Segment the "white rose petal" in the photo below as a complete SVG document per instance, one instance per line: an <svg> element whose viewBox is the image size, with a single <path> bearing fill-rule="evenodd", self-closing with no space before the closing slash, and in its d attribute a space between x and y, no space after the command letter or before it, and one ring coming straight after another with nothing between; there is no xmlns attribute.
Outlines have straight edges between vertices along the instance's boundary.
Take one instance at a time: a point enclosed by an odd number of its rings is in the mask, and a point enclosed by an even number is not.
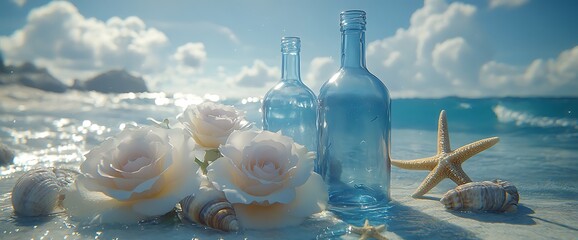
<svg viewBox="0 0 578 240"><path fill-rule="evenodd" d="M245 228L254 229L264 229L284 227L299 225L307 217L313 214L318 213L324 210L328 199L324 182L320 175L313 173L306 183L296 188L296 194L298 197L288 204L282 204L278 203L270 205L248 204L233 204L235 210L238 218Z"/></svg>
<svg viewBox="0 0 578 240"><path fill-rule="evenodd" d="M110 138L86 154L86 159L81 166L81 173L69 191L65 194L64 206L73 217L83 220L111 223L134 223L144 219L162 215L172 210L177 202L198 190L200 179L197 173L199 167L191 156L195 145L191 138L181 129L169 129L150 127L124 129L116 138Z"/></svg>
<svg viewBox="0 0 578 240"><path fill-rule="evenodd" d="M275 228L299 224L307 217L324 210L328 199L326 187L321 177L313 171L314 152L308 152L304 146L297 144L290 138L277 133L266 131L234 131L230 135L226 143L219 148L223 156L207 167L207 177L217 189L223 191L228 201L232 203L243 226L247 228Z"/></svg>
<svg viewBox="0 0 578 240"><path fill-rule="evenodd" d="M234 107L212 102L205 102L198 105L189 105L184 112L180 114L177 118L185 127L190 134L195 139L196 143L202 147L210 149L216 149L220 145L225 143L228 137L233 131L247 128L248 124L241 113L237 111Z"/></svg>

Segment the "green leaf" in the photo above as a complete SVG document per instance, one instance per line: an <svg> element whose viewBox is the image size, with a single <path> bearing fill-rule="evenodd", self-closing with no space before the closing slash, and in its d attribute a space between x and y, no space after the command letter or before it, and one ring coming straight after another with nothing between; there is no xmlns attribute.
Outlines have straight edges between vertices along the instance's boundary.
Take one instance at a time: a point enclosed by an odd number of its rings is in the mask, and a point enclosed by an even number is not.
<svg viewBox="0 0 578 240"><path fill-rule="evenodd" d="M209 163L214 161L223 155L220 154L220 151L217 149L211 149L204 152L206 152L205 159L205 161L208 161Z"/></svg>

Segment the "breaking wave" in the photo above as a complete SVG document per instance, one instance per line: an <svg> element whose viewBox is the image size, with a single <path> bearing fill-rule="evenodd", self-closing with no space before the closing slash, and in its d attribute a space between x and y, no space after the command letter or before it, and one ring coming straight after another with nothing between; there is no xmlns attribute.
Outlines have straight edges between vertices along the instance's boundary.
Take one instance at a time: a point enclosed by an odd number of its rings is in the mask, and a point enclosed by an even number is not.
<svg viewBox="0 0 578 240"><path fill-rule="evenodd" d="M521 111L516 111L508 108L500 104L498 104L492 108L499 122L504 123L513 123L517 126L523 127L527 126L547 128L556 127L571 128L578 129L578 119L566 118L561 118L541 116L536 116L532 114Z"/></svg>

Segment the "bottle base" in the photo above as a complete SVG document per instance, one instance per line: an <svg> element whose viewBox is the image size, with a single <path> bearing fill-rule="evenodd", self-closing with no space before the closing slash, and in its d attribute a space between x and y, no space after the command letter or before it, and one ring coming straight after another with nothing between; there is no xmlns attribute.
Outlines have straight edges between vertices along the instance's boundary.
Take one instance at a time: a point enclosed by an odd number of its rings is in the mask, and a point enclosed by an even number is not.
<svg viewBox="0 0 578 240"><path fill-rule="evenodd" d="M373 188L362 185L357 185L352 188L343 188L330 190L329 197L329 210L338 216L342 220L350 224L362 224L366 219L375 224L381 223L385 223L388 218L388 209L391 207L389 203L390 199L380 188Z"/></svg>

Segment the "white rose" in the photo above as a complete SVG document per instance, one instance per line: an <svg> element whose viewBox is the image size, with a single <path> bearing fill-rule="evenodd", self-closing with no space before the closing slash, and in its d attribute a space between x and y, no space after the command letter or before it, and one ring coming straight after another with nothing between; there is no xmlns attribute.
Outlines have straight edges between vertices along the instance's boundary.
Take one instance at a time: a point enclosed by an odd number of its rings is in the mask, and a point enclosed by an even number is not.
<svg viewBox="0 0 578 240"><path fill-rule="evenodd" d="M190 156L195 145L191 138L181 129L168 129L152 127L126 128L114 138L110 138L86 154L86 159L81 166L81 174L65 195L64 206L73 217L94 222L115 223L135 223L141 220L162 215L171 211L180 200L198 190L200 181L197 171L199 167Z"/></svg>
<svg viewBox="0 0 578 240"><path fill-rule="evenodd" d="M225 143L229 135L235 130L239 130L245 128L249 125L241 113L237 111L234 107L212 102L204 102L198 105L189 105L184 112L176 118L184 125L186 129L192 136L199 146L210 149L216 149L220 145Z"/></svg>
<svg viewBox="0 0 578 240"><path fill-rule="evenodd" d="M232 203L242 226L246 228L258 229L286 227L299 224L306 218L325 209L328 198L327 190L321 176L313 172L314 158L314 152L308 152L304 146L297 144L290 138L277 133L266 131L235 131L229 137L225 145L221 146L219 150L223 156L208 166L207 176L216 188L224 192L228 201Z"/></svg>

